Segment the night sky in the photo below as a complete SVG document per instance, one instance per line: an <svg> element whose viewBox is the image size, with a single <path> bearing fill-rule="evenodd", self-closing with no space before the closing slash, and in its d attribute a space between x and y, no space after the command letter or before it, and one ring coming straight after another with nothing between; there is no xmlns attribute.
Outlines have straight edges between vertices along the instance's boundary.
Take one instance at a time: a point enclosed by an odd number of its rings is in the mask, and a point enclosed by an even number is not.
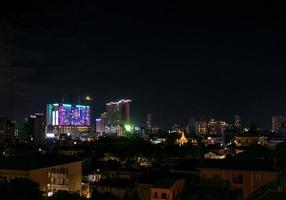
<svg viewBox="0 0 286 200"><path fill-rule="evenodd" d="M189 118L203 116L232 121L234 114L239 113L245 126L254 121L259 127L271 127L271 115L278 113L286 113L286 50L285 17L280 16L278 11L275 16L270 16L272 9L271 5L253 5L242 11L243 5L229 5L228 12L220 12L225 9L217 4L209 4L195 5L165 1L100 1L74 1L39 1L20 3L0 8L0 48L9 47L15 49L14 120L21 120L32 112L45 112L45 104L58 101L63 96L91 95L95 99L97 115L104 111L105 102L125 98L132 98L131 111L133 122L144 126L147 113L152 113L154 126L170 127L175 123L186 124ZM8 75L3 65L0 69L0 116L8 116Z"/></svg>

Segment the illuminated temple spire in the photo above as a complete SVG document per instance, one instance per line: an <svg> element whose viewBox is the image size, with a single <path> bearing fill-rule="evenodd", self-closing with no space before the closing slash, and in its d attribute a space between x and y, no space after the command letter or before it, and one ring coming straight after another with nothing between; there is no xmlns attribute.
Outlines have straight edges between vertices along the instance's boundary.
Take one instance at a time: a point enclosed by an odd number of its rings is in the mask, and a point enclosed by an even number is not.
<svg viewBox="0 0 286 200"><path fill-rule="evenodd" d="M188 141L188 140L185 136L185 135L184 131L179 131L179 134L181 134L181 138L179 139L177 139L177 144L179 144L181 146L187 143Z"/></svg>

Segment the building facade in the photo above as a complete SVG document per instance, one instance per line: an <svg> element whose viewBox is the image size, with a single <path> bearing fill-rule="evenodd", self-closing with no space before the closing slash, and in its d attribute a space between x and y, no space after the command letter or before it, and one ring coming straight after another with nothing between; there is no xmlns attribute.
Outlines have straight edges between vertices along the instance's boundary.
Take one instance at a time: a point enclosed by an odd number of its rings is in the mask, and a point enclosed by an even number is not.
<svg viewBox="0 0 286 200"><path fill-rule="evenodd" d="M151 200L176 200L180 196L183 191L185 187L185 180L181 179L163 179L157 184L151 187Z"/></svg>
<svg viewBox="0 0 286 200"><path fill-rule="evenodd" d="M61 135L62 134L76 134L86 132L90 132L91 130L90 107L87 105L81 105L63 104L56 103L52 104L47 104L46 124L47 125L46 129L47 133L52 134L54 134L56 137Z"/></svg>
<svg viewBox="0 0 286 200"><path fill-rule="evenodd" d="M130 122L130 104L131 100L122 99L122 100L115 102L110 102L106 104L107 113L106 114L106 127L105 132L109 134L115 134L118 136L122 136L124 132L124 126Z"/></svg>
<svg viewBox="0 0 286 200"><path fill-rule="evenodd" d="M129 122L130 120L130 104L131 100L126 100L125 99L115 102L110 102L106 104L107 112L107 123L109 126L113 126L115 127L118 125L123 125Z"/></svg>
<svg viewBox="0 0 286 200"><path fill-rule="evenodd" d="M211 119L201 119L197 121L196 122L196 135L200 136L207 135L223 135L227 124L225 123L227 122Z"/></svg>
<svg viewBox="0 0 286 200"><path fill-rule="evenodd" d="M105 128L106 130L107 122L107 113L105 112L101 114L101 117L96 119L96 132L99 133L104 133L106 132Z"/></svg>
<svg viewBox="0 0 286 200"><path fill-rule="evenodd" d="M276 115L272 117L272 131L276 132L277 133L286 132L286 116L282 115Z"/></svg>
<svg viewBox="0 0 286 200"><path fill-rule="evenodd" d="M245 162L241 161L234 161L237 163L231 163L234 165L229 167L228 163L221 163L220 167L214 166L206 165L200 168L200 174L201 182L205 184L219 185L227 187L233 190L237 190L241 191L243 199L247 199L253 193L258 190L265 185L270 184L277 181L280 174L280 171L276 171L271 167L266 169L267 163L259 163L256 161L253 162L249 161ZM243 167L239 167L239 165L244 165Z"/></svg>
<svg viewBox="0 0 286 200"><path fill-rule="evenodd" d="M17 163L20 163L20 160L15 161L14 159L9 161L5 160L5 164L0 165L0 178L4 180L9 181L15 178L27 178L32 180L36 182L40 185L40 189L44 194L46 196L50 196L54 193L59 190L63 190L72 192L81 193L82 173L82 161L74 161L66 162L62 161L57 163L47 162L43 160L35 160L35 163L31 164L26 159L27 165L22 164L22 166L17 165Z"/></svg>
<svg viewBox="0 0 286 200"><path fill-rule="evenodd" d="M30 142L31 140L30 134L29 132L28 125L27 121L23 122L16 122L15 127L15 137L17 141L21 143Z"/></svg>
<svg viewBox="0 0 286 200"><path fill-rule="evenodd" d="M38 144L39 144L44 141L45 137L46 137L45 132L45 125L46 127L45 119L46 121L44 114L40 113L37 113L33 115L30 115L27 121L28 130L29 136L30 134L30 139L33 143Z"/></svg>

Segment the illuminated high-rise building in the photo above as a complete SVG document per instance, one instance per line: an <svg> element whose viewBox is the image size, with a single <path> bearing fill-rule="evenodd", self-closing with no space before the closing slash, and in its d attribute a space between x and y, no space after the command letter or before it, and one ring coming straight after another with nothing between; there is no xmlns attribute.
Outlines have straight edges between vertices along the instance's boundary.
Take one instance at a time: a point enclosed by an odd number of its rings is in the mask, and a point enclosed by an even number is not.
<svg viewBox="0 0 286 200"><path fill-rule="evenodd" d="M106 127L106 123L107 123L106 119L107 113L105 112L103 113L102 113L100 118L96 119L96 132L99 133L103 133L107 131L105 131Z"/></svg>
<svg viewBox="0 0 286 200"><path fill-rule="evenodd" d="M47 114L46 118L47 128L47 134L55 134L53 135L58 136L61 134L74 134L90 132L91 130L90 107L87 105L81 105L63 104L56 103L52 104L48 104L47 107Z"/></svg>
<svg viewBox="0 0 286 200"><path fill-rule="evenodd" d="M123 125L130 122L130 104L131 100L127 100L123 99L122 100L115 102L110 102L106 104L107 110L107 125L115 127L119 125Z"/></svg>
<svg viewBox="0 0 286 200"><path fill-rule="evenodd" d="M27 121L28 128L28 132L31 138L31 142L32 142L35 144L39 144L44 141L46 135L45 134L45 118L44 114L38 113L35 114L30 116Z"/></svg>
<svg viewBox="0 0 286 200"><path fill-rule="evenodd" d="M147 130L151 130L152 128L152 115L150 114L147 115L147 120L146 124L147 126Z"/></svg>
<svg viewBox="0 0 286 200"><path fill-rule="evenodd" d="M28 123L28 119L25 120L27 121L21 122L16 122L15 125L15 137L17 141L21 143L30 142L31 140L31 138L29 132Z"/></svg>
<svg viewBox="0 0 286 200"><path fill-rule="evenodd" d="M286 116L282 115L276 115L272 117L272 131L277 132L275 133L281 132L285 132L286 130Z"/></svg>
<svg viewBox="0 0 286 200"><path fill-rule="evenodd" d="M234 120L234 124L235 128L240 129L241 129L241 123L240 116L239 115L235 115L234 118L235 122Z"/></svg>
<svg viewBox="0 0 286 200"><path fill-rule="evenodd" d="M197 121L196 122L196 134L200 136L205 135L223 135L226 127L227 126L226 122L212 119L201 119Z"/></svg>
<svg viewBox="0 0 286 200"><path fill-rule="evenodd" d="M197 120L196 123L196 134L199 136L204 135L208 133L208 120L206 119L199 119L201 120Z"/></svg>

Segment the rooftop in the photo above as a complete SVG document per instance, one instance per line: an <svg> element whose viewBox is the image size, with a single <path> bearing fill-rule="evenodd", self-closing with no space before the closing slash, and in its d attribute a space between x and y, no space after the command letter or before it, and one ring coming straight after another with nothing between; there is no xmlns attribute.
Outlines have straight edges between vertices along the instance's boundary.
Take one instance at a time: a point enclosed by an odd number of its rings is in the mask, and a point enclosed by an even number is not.
<svg viewBox="0 0 286 200"><path fill-rule="evenodd" d="M161 171L148 171L150 172L145 172L137 182L137 183L142 184L146 184L154 186L152 187L165 188L170 188L177 180L181 178L181 176L174 173L172 173Z"/></svg>
<svg viewBox="0 0 286 200"><path fill-rule="evenodd" d="M276 171L276 165L274 160L232 160L225 159L221 160L204 160L200 168L211 168L222 169L241 170L251 170L270 171Z"/></svg>
<svg viewBox="0 0 286 200"><path fill-rule="evenodd" d="M164 189L171 188L173 186L178 179L176 178L169 177L167 178L163 178L158 180L153 186L153 187L158 188L166 188Z"/></svg>
<svg viewBox="0 0 286 200"><path fill-rule="evenodd" d="M31 170L43 168L48 167L75 162L81 161L79 160L71 157L63 156L20 156L18 157L10 157L0 158L0 169L22 170Z"/></svg>

